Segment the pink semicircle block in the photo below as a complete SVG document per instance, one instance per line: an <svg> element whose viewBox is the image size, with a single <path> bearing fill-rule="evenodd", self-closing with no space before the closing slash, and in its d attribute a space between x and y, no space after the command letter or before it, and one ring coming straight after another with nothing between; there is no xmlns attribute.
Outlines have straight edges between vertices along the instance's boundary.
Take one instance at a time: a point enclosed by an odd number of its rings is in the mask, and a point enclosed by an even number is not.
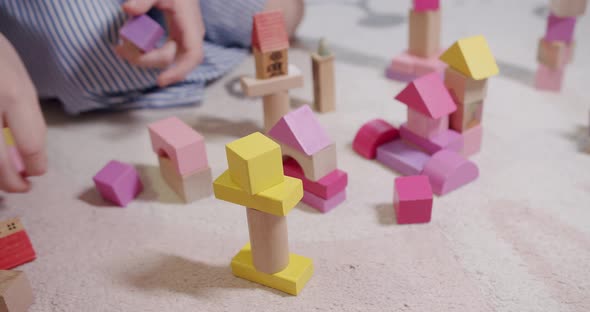
<svg viewBox="0 0 590 312"><path fill-rule="evenodd" d="M389 123L381 119L375 119L365 123L358 131L353 141L353 149L360 155L368 159L375 159L377 152L377 148L382 145L398 138L399 136L399 131Z"/></svg>
<svg viewBox="0 0 590 312"><path fill-rule="evenodd" d="M479 175L478 167L473 163L455 151L445 150L441 150L433 155L426 163L423 169L422 174L429 177L432 187L434 193L438 195L444 195L461 187L475 180Z"/></svg>

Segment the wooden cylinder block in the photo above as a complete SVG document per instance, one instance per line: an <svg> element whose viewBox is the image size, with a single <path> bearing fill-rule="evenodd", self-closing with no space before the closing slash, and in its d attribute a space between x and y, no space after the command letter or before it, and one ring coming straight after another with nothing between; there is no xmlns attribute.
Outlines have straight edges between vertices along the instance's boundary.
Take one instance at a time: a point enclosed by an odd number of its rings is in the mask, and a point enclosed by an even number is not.
<svg viewBox="0 0 590 312"><path fill-rule="evenodd" d="M285 115L289 112L290 106L290 102L289 97L287 91L283 91L268 95L263 97L264 128L266 133Z"/></svg>
<svg viewBox="0 0 590 312"><path fill-rule="evenodd" d="M435 56L440 50L441 18L440 10L419 12L414 10L410 10L409 27L409 46L408 50L410 54L421 57L428 58Z"/></svg>
<svg viewBox="0 0 590 312"><path fill-rule="evenodd" d="M288 233L286 217L273 215L250 208L247 208L247 215L249 230L253 262L255 268L259 271L269 274L273 274L281 271L287 267L289 263Z"/></svg>

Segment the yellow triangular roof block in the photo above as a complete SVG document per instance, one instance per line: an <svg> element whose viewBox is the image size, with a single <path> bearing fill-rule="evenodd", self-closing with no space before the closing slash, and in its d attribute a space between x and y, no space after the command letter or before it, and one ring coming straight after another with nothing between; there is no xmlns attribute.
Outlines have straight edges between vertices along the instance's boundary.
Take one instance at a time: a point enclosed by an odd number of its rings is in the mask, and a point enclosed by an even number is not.
<svg viewBox="0 0 590 312"><path fill-rule="evenodd" d="M486 79L499 73L499 69L493 56L486 39L481 35L460 39L443 53L440 57L440 59L454 69L468 76L473 79L478 80Z"/></svg>

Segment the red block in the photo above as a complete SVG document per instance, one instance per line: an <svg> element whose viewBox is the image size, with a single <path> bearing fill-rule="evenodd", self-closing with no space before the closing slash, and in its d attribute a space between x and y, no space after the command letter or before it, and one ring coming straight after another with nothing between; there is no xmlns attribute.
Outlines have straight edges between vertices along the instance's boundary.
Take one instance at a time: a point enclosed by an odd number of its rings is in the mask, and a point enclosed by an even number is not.
<svg viewBox="0 0 590 312"><path fill-rule="evenodd" d="M381 119L374 119L366 123L360 128L355 137L353 143L353 149L360 155L368 159L375 159L378 147L386 143L399 138L399 130L392 126L392 125Z"/></svg>
<svg viewBox="0 0 590 312"><path fill-rule="evenodd" d="M395 178L394 193L394 207L398 225L399 224L428 223L431 219L432 206L433 200L433 194L429 179L427 176L408 176L404 177Z"/></svg>
<svg viewBox="0 0 590 312"><path fill-rule="evenodd" d="M18 218L15 218L0 222L0 270L4 270L11 269L22 264L29 262L35 259L36 255L30 240L22 224Z"/></svg>
<svg viewBox="0 0 590 312"><path fill-rule="evenodd" d="M283 166L285 175L302 180L303 184L303 189L306 191L324 199L329 199L341 192L346 188L348 181L348 177L346 172L337 169L315 182L310 180L305 177L302 169L294 159L288 158L290 159L285 160Z"/></svg>

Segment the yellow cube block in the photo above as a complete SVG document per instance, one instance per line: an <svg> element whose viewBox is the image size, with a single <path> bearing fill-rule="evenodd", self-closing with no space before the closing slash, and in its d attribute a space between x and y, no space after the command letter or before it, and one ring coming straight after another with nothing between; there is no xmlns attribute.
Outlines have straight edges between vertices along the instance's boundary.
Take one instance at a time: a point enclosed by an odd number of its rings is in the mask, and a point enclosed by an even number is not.
<svg viewBox="0 0 590 312"><path fill-rule="evenodd" d="M272 140L258 132L252 134L232 142L226 145L226 151L229 171L234 182L249 194L256 194L284 182L284 176L280 146Z"/></svg>
<svg viewBox="0 0 590 312"><path fill-rule="evenodd" d="M486 79L499 73L499 69L493 56L486 40L483 36L479 35L458 40L455 44L454 44L440 56L440 59L454 69L473 79L477 80Z"/></svg>
<svg viewBox="0 0 590 312"><path fill-rule="evenodd" d="M231 265L232 271L235 276L285 292L292 295L298 295L309 280L313 274L313 261L309 258L291 253L290 256L289 265L282 271L273 274L269 274L257 271L254 266L252 260L251 246L248 243L232 260Z"/></svg>
<svg viewBox="0 0 590 312"><path fill-rule="evenodd" d="M286 176L284 177L284 181L281 183L254 195L248 193L235 183L231 177L228 169L214 181L213 185L214 193L216 198L278 216L286 216L295 206L299 202L303 196L303 192L302 181L298 179Z"/></svg>
<svg viewBox="0 0 590 312"><path fill-rule="evenodd" d="M10 129L8 128L4 128L3 131L4 139L8 147L9 146L14 146L14 142L12 134Z"/></svg>

